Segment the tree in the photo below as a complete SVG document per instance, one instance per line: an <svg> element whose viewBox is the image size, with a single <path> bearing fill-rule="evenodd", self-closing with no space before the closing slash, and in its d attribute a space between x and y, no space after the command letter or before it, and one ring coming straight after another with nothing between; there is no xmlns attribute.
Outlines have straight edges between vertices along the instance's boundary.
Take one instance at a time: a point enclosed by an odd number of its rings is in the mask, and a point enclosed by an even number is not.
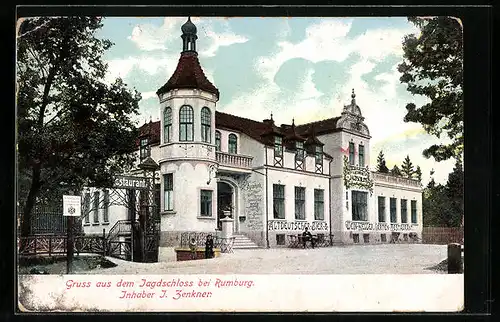
<svg viewBox="0 0 500 322"><path fill-rule="evenodd" d="M407 155L402 164L401 168L401 172L404 177L408 178L412 178L414 173L414 168L412 163L409 157L409 155Z"/></svg>
<svg viewBox="0 0 500 322"><path fill-rule="evenodd" d="M415 179L419 181L420 183L422 180L422 172L420 166L417 166L416 170L414 171L414 175Z"/></svg>
<svg viewBox="0 0 500 322"><path fill-rule="evenodd" d="M448 144L433 145L423 151L423 155L428 158L433 157L437 162L462 155L463 149L463 43L462 28L460 22L456 18L440 16L433 18L425 18L411 17L407 19L420 29L421 35L412 34L405 36L403 43L404 60L398 67L398 71L402 74L400 78L401 83L407 84L407 90L414 95L422 95L431 100L418 108L413 102L406 105L407 113L403 121L420 123L427 133L440 137L444 135L450 138L452 142Z"/></svg>
<svg viewBox="0 0 500 322"><path fill-rule="evenodd" d="M454 170L449 174L447 183L446 185L436 184L432 177L423 193L423 202L424 226L445 227L460 227L463 214L463 173L461 161L457 161Z"/></svg>
<svg viewBox="0 0 500 322"><path fill-rule="evenodd" d="M97 39L94 34L102 26L100 17L74 17L54 18L45 17L25 19L20 26L17 45L18 168L20 183L17 200L22 208L21 236L29 235L32 210L35 204L44 194L72 190L76 192L84 185L105 186L110 184L114 174L128 168L133 164L134 158L131 152L135 150L136 127L130 116L138 113L138 103L141 98L137 91L131 92L119 78L112 85L104 82L107 66L101 59L102 54L112 45L110 41Z"/></svg>
<svg viewBox="0 0 500 322"><path fill-rule="evenodd" d="M397 165L393 165L395 166L390 170L390 172L392 175L401 176L401 172L398 166Z"/></svg>
<svg viewBox="0 0 500 322"><path fill-rule="evenodd" d="M380 151L378 156L377 159L377 166L376 171L382 173L388 173L389 171L389 170L386 165L385 157L382 151Z"/></svg>
<svg viewBox="0 0 500 322"><path fill-rule="evenodd" d="M453 171L449 174L448 179L446 186L446 192L450 202L450 207L452 210L452 214L449 220L451 226L456 227L460 226L463 214L464 214L464 177L463 166L461 160L462 159L458 159L455 164Z"/></svg>

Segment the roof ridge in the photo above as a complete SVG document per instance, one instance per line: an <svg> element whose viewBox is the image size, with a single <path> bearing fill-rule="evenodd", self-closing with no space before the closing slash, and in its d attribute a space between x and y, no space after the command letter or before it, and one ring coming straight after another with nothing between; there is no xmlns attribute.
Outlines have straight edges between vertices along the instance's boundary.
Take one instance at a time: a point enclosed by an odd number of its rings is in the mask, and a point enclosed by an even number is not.
<svg viewBox="0 0 500 322"><path fill-rule="evenodd" d="M265 124L261 121L257 121L252 119L239 116L232 114L219 111L216 111L216 113L224 114L229 116L245 120L250 121L261 124Z"/></svg>
<svg viewBox="0 0 500 322"><path fill-rule="evenodd" d="M336 117L331 117L329 118L316 121L305 123L297 125L295 126L297 127L301 127L309 125L318 124L318 123L330 120L338 119L342 116L334 116Z"/></svg>

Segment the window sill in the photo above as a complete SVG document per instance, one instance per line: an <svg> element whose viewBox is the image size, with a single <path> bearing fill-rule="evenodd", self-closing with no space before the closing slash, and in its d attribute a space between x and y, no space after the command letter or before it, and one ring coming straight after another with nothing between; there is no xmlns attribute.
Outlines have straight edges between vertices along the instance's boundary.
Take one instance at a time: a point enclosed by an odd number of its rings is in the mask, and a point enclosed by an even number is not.
<svg viewBox="0 0 500 322"><path fill-rule="evenodd" d="M274 218L270 220L281 221L286 221L286 219L284 218Z"/></svg>
<svg viewBox="0 0 500 322"><path fill-rule="evenodd" d="M92 223L92 226L96 226L100 225L100 223Z"/></svg>
<svg viewBox="0 0 500 322"><path fill-rule="evenodd" d="M216 218L212 216L197 216L197 219L206 220L215 220Z"/></svg>
<svg viewBox="0 0 500 322"><path fill-rule="evenodd" d="M101 225L108 225L111 223L109 222L105 222L101 223Z"/></svg>
<svg viewBox="0 0 500 322"><path fill-rule="evenodd" d="M168 211L164 211L160 212L160 215L175 215L176 213L176 211L170 210Z"/></svg>
<svg viewBox="0 0 500 322"><path fill-rule="evenodd" d="M84 223L83 226L90 226L90 223Z"/></svg>
<svg viewBox="0 0 500 322"><path fill-rule="evenodd" d="M299 219L295 218L295 221L300 222L307 222L307 220L305 219Z"/></svg>

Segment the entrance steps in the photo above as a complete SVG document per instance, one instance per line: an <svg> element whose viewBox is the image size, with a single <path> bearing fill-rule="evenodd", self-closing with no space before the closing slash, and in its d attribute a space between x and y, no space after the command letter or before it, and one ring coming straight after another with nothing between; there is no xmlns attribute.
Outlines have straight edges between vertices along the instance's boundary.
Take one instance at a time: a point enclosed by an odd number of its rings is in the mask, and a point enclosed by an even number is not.
<svg viewBox="0 0 500 322"><path fill-rule="evenodd" d="M233 249L256 249L261 248L256 244L250 239L247 236L239 234L236 234L232 236L235 237L233 247Z"/></svg>

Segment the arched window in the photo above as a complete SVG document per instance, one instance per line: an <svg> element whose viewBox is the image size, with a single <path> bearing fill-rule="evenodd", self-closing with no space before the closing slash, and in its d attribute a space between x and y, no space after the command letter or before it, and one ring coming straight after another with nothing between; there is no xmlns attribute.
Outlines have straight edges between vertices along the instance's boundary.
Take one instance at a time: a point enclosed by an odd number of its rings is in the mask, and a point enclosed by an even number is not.
<svg viewBox="0 0 500 322"><path fill-rule="evenodd" d="M185 106L182 106L179 112L179 125L180 129L179 134L179 140L182 141L193 141L193 115L194 115L192 107L187 105L183 105Z"/></svg>
<svg viewBox="0 0 500 322"><path fill-rule="evenodd" d="M237 136L234 134L230 134L228 138L228 153L235 154L237 154Z"/></svg>
<svg viewBox="0 0 500 322"><path fill-rule="evenodd" d="M209 108L205 107L203 107L201 111L201 134L202 142L212 143L211 142L211 112Z"/></svg>
<svg viewBox="0 0 500 322"><path fill-rule="evenodd" d="M164 111L164 143L166 143L170 142L171 138L172 124L172 111L170 107L166 107Z"/></svg>
<svg viewBox="0 0 500 322"><path fill-rule="evenodd" d="M218 131L216 131L215 134L215 139L216 151L221 151L221 133Z"/></svg>

